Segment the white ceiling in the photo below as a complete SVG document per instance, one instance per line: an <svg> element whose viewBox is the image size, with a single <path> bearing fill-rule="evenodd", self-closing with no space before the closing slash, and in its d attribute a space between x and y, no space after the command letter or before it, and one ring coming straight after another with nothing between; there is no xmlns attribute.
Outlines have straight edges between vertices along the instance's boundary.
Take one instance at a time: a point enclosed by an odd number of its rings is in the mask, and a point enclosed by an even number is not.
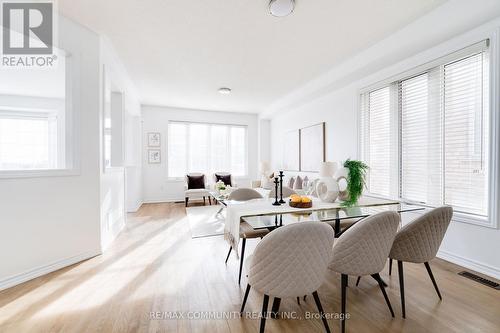
<svg viewBox="0 0 500 333"><path fill-rule="evenodd" d="M143 104L161 105L219 111L259 112L272 103L356 53L372 45L446 1L436 0L296 0L296 8L290 16L279 19L268 14L268 0L147 0L59 0L59 10L65 15L97 32L104 34L110 39L136 86ZM234 91L229 95L222 95L217 92L219 87L229 87Z"/></svg>

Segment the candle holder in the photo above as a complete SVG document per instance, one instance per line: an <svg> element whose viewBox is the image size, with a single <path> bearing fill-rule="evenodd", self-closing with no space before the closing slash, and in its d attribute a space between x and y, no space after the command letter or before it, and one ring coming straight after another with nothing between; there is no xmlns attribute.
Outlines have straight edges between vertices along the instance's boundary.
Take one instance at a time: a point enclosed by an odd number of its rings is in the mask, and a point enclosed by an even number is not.
<svg viewBox="0 0 500 333"><path fill-rule="evenodd" d="M283 179L284 175L283 171L279 171L280 185L280 198L279 203L283 204L286 203L284 199L283 201Z"/></svg>
<svg viewBox="0 0 500 333"><path fill-rule="evenodd" d="M274 178L275 190L275 203L274 201L273 205L277 206L281 205L279 201L278 200L278 188L279 182L278 177L276 177Z"/></svg>

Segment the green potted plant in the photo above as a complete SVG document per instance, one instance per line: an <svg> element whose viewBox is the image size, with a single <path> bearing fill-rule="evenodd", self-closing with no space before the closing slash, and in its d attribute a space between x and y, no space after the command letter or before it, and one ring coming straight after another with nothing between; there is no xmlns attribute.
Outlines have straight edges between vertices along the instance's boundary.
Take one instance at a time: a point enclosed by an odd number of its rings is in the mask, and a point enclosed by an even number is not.
<svg viewBox="0 0 500 333"><path fill-rule="evenodd" d="M344 175L343 175L338 179L345 178L347 183L346 190L341 192L341 198L343 201L343 205L349 207L355 205L358 201L359 197L361 196L366 183L366 172L369 168L363 161L347 159L343 165L345 169Z"/></svg>

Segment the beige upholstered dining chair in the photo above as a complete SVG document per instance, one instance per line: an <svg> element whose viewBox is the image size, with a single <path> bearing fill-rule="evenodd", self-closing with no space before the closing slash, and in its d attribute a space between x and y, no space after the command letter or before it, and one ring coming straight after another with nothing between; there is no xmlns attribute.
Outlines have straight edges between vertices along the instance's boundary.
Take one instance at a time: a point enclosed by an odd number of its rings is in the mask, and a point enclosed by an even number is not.
<svg viewBox="0 0 500 333"><path fill-rule="evenodd" d="M401 303L403 318L406 318L404 288L404 281L403 262L420 263L424 263L437 294L441 301L442 297L428 262L435 258L435 257L449 225L453 214L453 209L448 206L444 206L429 211L405 226L398 232L389 255L390 260L398 260L398 272L400 284Z"/></svg>
<svg viewBox="0 0 500 333"><path fill-rule="evenodd" d="M239 236L242 240L242 246L241 250L238 283L241 283L241 278L244 260L245 249L246 245L246 240L254 238L261 238L265 236L269 231L265 229L254 230L249 224L245 222L241 222ZM254 199L262 198L261 194L256 191L252 189L246 188L241 188L233 191L229 194L228 199L238 201L246 201ZM225 262L226 264L232 251L232 246L230 246Z"/></svg>
<svg viewBox="0 0 500 333"><path fill-rule="evenodd" d="M395 238L400 220L398 213L393 211L387 211L366 218L353 225L340 236L333 247L333 259L329 265L329 269L341 274L341 326L342 332L345 332L346 297L348 277L349 275L358 276L371 275L378 283L393 318L395 316L389 299L385 291L384 283L379 274L385 265L388 256Z"/></svg>
<svg viewBox="0 0 500 333"><path fill-rule="evenodd" d="M268 306L269 298L274 297L272 309L273 314L278 313L281 298L304 296L312 293L322 319L326 332L330 332L317 291L324 279L331 256L331 251L334 239L334 233L330 226L321 222L302 222L281 227L272 232L262 239L255 249L253 255L248 257L247 261L248 269L248 282L241 309L242 313L251 287L264 295L261 317L260 332L264 332Z"/></svg>
<svg viewBox="0 0 500 333"><path fill-rule="evenodd" d="M294 194L296 194L298 193L289 187L285 186L283 186L283 198L285 198L289 197ZM275 187L273 187L270 192L269 195L270 198L274 198L275 196ZM278 197L280 192L278 188Z"/></svg>
<svg viewBox="0 0 500 333"><path fill-rule="evenodd" d="M260 193L253 189L247 188L241 188L233 191L229 194L228 199L229 200L242 201L246 201L254 199L262 198L262 196Z"/></svg>

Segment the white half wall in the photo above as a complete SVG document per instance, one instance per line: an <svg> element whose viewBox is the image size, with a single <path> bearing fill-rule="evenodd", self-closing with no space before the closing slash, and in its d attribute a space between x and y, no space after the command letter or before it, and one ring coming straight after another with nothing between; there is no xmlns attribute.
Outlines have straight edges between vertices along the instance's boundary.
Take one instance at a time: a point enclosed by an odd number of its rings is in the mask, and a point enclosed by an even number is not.
<svg viewBox="0 0 500 333"><path fill-rule="evenodd" d="M80 146L78 166L74 174L63 176L7 179L0 179L0 290L99 254L101 249L99 238L99 92L99 72L99 39L97 35L80 26L60 17L59 47L68 51L73 55L71 85L78 88L72 92L72 110L78 116L76 121Z"/></svg>
<svg viewBox="0 0 500 333"><path fill-rule="evenodd" d="M168 125L169 121L185 121L242 125L246 125L248 130L248 168L249 172L248 177L240 178L234 178L239 187L249 187L252 180L256 179L257 175L258 161L258 119L256 114L205 111L153 106L142 106L143 130L143 194L144 202L157 202L180 201L184 201L184 182L177 180L169 180L167 176L167 148L166 143ZM159 132L161 135L161 163L157 164L148 164L147 153L147 132Z"/></svg>
<svg viewBox="0 0 500 333"><path fill-rule="evenodd" d="M118 235L126 224L126 211L135 211L140 207L142 195L141 186L140 153L141 133L137 129L137 125L140 121L141 110L135 88L124 67L110 43L106 38L100 37L100 74L101 80L100 129L100 178L101 246L104 251ZM103 130L105 100L110 97L111 127L111 133L112 167L104 168L104 145Z"/></svg>

